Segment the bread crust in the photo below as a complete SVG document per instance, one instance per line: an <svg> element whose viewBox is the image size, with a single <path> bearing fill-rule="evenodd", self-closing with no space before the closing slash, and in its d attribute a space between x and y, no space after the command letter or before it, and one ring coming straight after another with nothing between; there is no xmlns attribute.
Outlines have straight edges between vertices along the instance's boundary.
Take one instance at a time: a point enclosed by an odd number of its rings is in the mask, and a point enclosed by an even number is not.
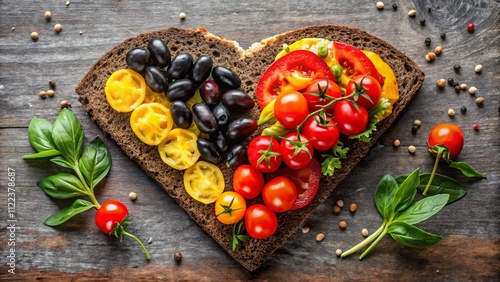
<svg viewBox="0 0 500 282"><path fill-rule="evenodd" d="M170 28L142 34L128 39L117 45L99 59L84 76L76 89L80 102L92 120L118 144L127 156L136 162L150 176L212 237L236 260L249 271L255 270L294 233L308 217L330 194L375 144L380 136L395 122L402 111L406 108L421 86L425 76L422 70L407 56L386 42L360 29L336 25L318 25L291 31L271 37L253 45L247 50L243 50L237 43L214 35L202 28L196 29ZM400 98L393 106L393 113L377 125L377 130L373 133L370 144L349 140L347 145L350 149L347 159L342 162L342 168L335 171L334 177L323 177L316 197L309 205L301 209L278 214L279 227L274 236L264 240L252 239L235 251L231 250L231 227L218 222L214 214L212 205L205 205L193 200L184 190L182 180L182 172L171 168L162 161L157 151L157 147L144 144L133 134L129 123L130 113L120 113L113 110L106 101L104 89L107 78L116 70L126 68L125 55L132 47L144 47L151 38L159 38L166 42L173 55L182 52L190 52L195 59L202 55L212 56L215 65L222 65L230 68L240 76L242 83L241 89L250 95L255 99L255 91L260 76L273 61L277 53L282 50L284 44L290 44L305 37L314 37L347 43L362 49L374 51L393 69L399 86ZM224 174L227 190L232 190L232 171L222 164L220 167ZM250 117L257 119L260 113L257 105L248 113Z"/></svg>

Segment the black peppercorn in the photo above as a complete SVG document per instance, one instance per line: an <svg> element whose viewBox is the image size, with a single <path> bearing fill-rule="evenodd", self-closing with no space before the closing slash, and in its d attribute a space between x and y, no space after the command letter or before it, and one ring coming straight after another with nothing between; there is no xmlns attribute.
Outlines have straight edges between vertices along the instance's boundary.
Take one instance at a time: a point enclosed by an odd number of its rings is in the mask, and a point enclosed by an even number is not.
<svg viewBox="0 0 500 282"><path fill-rule="evenodd" d="M431 43L431 38L427 37L427 39L426 37L424 41L425 45L429 46Z"/></svg>
<svg viewBox="0 0 500 282"><path fill-rule="evenodd" d="M455 87L459 86L459 83L457 82L453 82L453 86Z"/></svg>
<svg viewBox="0 0 500 282"><path fill-rule="evenodd" d="M419 18L421 19L419 21L420 25L424 26L426 22L427 21L423 18Z"/></svg>
<svg viewBox="0 0 500 282"><path fill-rule="evenodd" d="M392 6L393 10L397 10L398 7L396 3L395 2Z"/></svg>
<svg viewBox="0 0 500 282"><path fill-rule="evenodd" d="M454 86L455 91L457 94L460 93L461 89L459 85L455 85L457 86Z"/></svg>
<svg viewBox="0 0 500 282"><path fill-rule="evenodd" d="M412 134L416 134L419 128L418 126L414 125L413 125L411 130Z"/></svg>
<svg viewBox="0 0 500 282"><path fill-rule="evenodd" d="M448 78L447 82L448 80L448 85L453 86L454 86L454 79L452 78Z"/></svg>
<svg viewBox="0 0 500 282"><path fill-rule="evenodd" d="M453 68L455 72L459 72L461 68L462 67L458 64L457 64L453 66Z"/></svg>
<svg viewBox="0 0 500 282"><path fill-rule="evenodd" d="M465 106L462 106L460 109L461 113L464 114L466 113L467 109Z"/></svg>
<svg viewBox="0 0 500 282"><path fill-rule="evenodd" d="M446 39L446 32L445 34L444 32L440 34L441 39L444 39L442 40Z"/></svg>
<svg viewBox="0 0 500 282"><path fill-rule="evenodd" d="M56 84L52 79L50 82L49 80L49 85L51 88L55 88Z"/></svg>

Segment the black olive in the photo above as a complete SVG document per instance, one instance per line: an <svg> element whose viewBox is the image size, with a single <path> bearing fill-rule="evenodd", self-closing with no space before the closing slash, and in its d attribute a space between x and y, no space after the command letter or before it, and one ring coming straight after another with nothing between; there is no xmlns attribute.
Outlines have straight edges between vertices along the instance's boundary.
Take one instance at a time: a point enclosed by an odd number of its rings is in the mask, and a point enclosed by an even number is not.
<svg viewBox="0 0 500 282"><path fill-rule="evenodd" d="M176 100L170 105L170 109L172 118L175 124L180 128L186 129L190 127L192 123L193 119L193 116L191 111L187 105L182 101L178 100Z"/></svg>
<svg viewBox="0 0 500 282"><path fill-rule="evenodd" d="M192 106L192 110L194 121L196 125L201 132L209 134L217 132L218 128L217 122L213 114L210 109L206 104L202 103L198 103Z"/></svg>
<svg viewBox="0 0 500 282"><path fill-rule="evenodd" d="M247 151L244 145L240 143L230 148L227 155L226 156L225 163L227 167L231 168L235 168L247 162L246 154L247 156Z"/></svg>
<svg viewBox="0 0 500 282"><path fill-rule="evenodd" d="M126 57L126 63L129 68L139 73L144 73L145 70L149 63L150 59L150 52L145 48L133 48L127 52Z"/></svg>
<svg viewBox="0 0 500 282"><path fill-rule="evenodd" d="M166 97L168 101L172 102L178 100L184 101L185 102L194 96L196 90L194 85L192 81L188 79L178 79L168 85L168 87L166 91Z"/></svg>
<svg viewBox="0 0 500 282"><path fill-rule="evenodd" d="M199 85L209 77L213 66L213 61L211 57L210 56L202 55L194 62L191 75L191 78L195 84L195 85Z"/></svg>
<svg viewBox="0 0 500 282"><path fill-rule="evenodd" d="M234 89L238 89L241 85L241 81L237 74L231 70L227 68L221 66L217 66L212 69L212 77L221 88L228 90Z"/></svg>
<svg viewBox="0 0 500 282"><path fill-rule="evenodd" d="M228 149L228 144L225 135L222 131L221 131L220 130L216 132L218 133L210 134L210 139L217 147L220 153L225 153Z"/></svg>
<svg viewBox="0 0 500 282"><path fill-rule="evenodd" d="M241 141L252 134L257 128L258 127L257 122L256 120L249 118L244 117L235 120L230 123L227 130L226 135L228 139L237 142Z"/></svg>
<svg viewBox="0 0 500 282"><path fill-rule="evenodd" d="M222 101L227 108L232 112L239 113L243 113L248 111L254 107L255 103L249 95L242 91L237 89L232 89L234 90L230 90L223 94Z"/></svg>
<svg viewBox="0 0 500 282"><path fill-rule="evenodd" d="M149 66L146 68L145 75L145 79L148 85L152 91L160 93L163 93L167 87L167 81L162 71L158 67L154 66Z"/></svg>
<svg viewBox="0 0 500 282"><path fill-rule="evenodd" d="M199 152L201 157L205 160L212 163L216 164L220 162L222 158L220 153L215 143L211 142L209 139L203 138L197 140L197 148Z"/></svg>
<svg viewBox="0 0 500 282"><path fill-rule="evenodd" d="M230 112L228 108L221 103L220 103L214 107L212 111L213 114L217 122L219 129L223 130L226 129L229 123L230 119Z"/></svg>
<svg viewBox="0 0 500 282"><path fill-rule="evenodd" d="M220 89L216 82L212 80L206 80L201 84L200 89L200 95L203 100L206 104L210 106L214 106L218 104L221 100Z"/></svg>
<svg viewBox="0 0 500 282"><path fill-rule="evenodd" d="M171 60L171 55L170 51L162 39L154 38L148 42L147 48L151 54L151 58L153 62L156 66L160 68L164 68L168 66L170 64Z"/></svg>
<svg viewBox="0 0 500 282"><path fill-rule="evenodd" d="M168 79L178 79L187 77L190 73L192 68L193 61L193 57L188 53L184 52L177 54L171 61L169 66L166 72L166 75Z"/></svg>

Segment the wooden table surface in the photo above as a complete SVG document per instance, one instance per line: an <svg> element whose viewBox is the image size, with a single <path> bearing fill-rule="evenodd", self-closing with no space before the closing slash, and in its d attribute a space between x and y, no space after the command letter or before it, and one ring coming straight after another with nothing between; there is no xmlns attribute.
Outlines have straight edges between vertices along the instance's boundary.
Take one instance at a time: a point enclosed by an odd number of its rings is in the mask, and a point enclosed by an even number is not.
<svg viewBox="0 0 500 282"><path fill-rule="evenodd" d="M279 281L377 280L498 281L500 274L500 156L499 2L487 0L461 1L386 1L384 10L377 10L375 1L267 1L165 1L80 1L28 1L2 0L0 7L0 160L1 164L0 219L0 280L106 280L110 279L208 281L229 279ZM298 231L255 272L249 272L237 263L209 236L154 182L109 139L88 117L77 99L75 87L91 65L113 46L136 34L171 27L204 27L214 34L237 41L246 49L254 42L296 28L325 23L340 24L363 29L379 37L409 55L426 72L426 79L416 97L394 125L345 180L305 223L310 229L309 233ZM40 117L53 121L59 112L62 99L69 101L87 136L86 143L99 134L110 150L113 162L109 175L97 189L98 201L115 198L128 204L133 224L127 229L144 241L153 240L147 246L153 258L147 263L139 246L127 237L122 242L102 234L95 226L92 212L81 214L58 228L44 226L45 218L71 202L51 200L36 186L36 182L46 176L60 171L58 167L42 162L25 162L22 156L33 152L27 137L27 127L31 118ZM463 130L466 144L458 160L467 162L488 176L486 180L472 180L462 177L459 172L441 165L438 172L454 177L464 184L469 193L462 199L448 206L431 219L417 225L425 230L442 235L444 240L432 247L419 249L400 246L387 235L366 259L359 261L356 256L340 259L335 254L336 249L347 249L362 240L361 229L375 230L383 222L374 205L373 196L378 181L388 172L394 176L411 172L417 167L429 173L434 161L426 149L427 136L432 126L443 122L457 123ZM458 94L449 85L439 92L435 81L450 78L478 89L474 96L463 90ZM8 170L15 170L15 222L8 221L8 203L14 195L8 193ZM332 207L340 198L347 204L355 201L359 208L354 215L344 208L340 215L333 215ZM440 44L444 52L431 63L426 62L424 55ZM42 100L37 93L49 89L51 79L57 83L55 96ZM414 119L423 121L416 134L410 133ZM15 274L8 273L11 254L15 255ZM183 254L182 262L178 265L172 257L177 250ZM339 220L347 220L348 227L341 231L337 226ZM470 21L476 25L475 32L469 33L465 28ZM129 200L128 195L133 190L139 195L135 203ZM412 156L405 148L414 144L418 150ZM40 38L35 42L29 37L32 31L38 32ZM56 34L52 28L59 22L64 29ZM399 149L391 146L394 139L402 141ZM315 235L325 233L324 241L316 242ZM411 8L417 11L416 18L406 15ZM478 106L474 100L484 96L484 105ZM53 13L49 22L44 17L45 10ZM481 73L473 72L477 64L484 66ZM427 36L433 40L428 48L423 42ZM446 113L451 107L457 114L452 118ZM457 63L462 67L457 74L452 68ZM178 17L181 11L188 15L183 21ZM459 111L462 106L468 107L465 115ZM11 224L15 224L17 229L6 229ZM9 242L15 242L13 253ZM397 10L393 10L392 3L397 3ZM439 38L444 31L447 39ZM477 122L479 131L472 130Z"/></svg>

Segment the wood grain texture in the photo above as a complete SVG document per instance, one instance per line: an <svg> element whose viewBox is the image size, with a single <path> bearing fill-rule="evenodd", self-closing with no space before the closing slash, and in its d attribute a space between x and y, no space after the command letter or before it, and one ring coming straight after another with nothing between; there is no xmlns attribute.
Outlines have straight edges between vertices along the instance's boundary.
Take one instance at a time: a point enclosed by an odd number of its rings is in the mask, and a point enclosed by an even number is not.
<svg viewBox="0 0 500 282"><path fill-rule="evenodd" d="M490 1L396 1L399 10L393 11L390 2L382 12L375 8L375 2L358 1L331 3L324 1L274 1L268 4L257 1L222 2L216 1L191 1L159 3L155 1L74 1L67 7L63 1L3 1L0 6L0 159L2 172L10 168L16 169L16 219L19 227L16 231L16 276L11 276L5 263L8 252L6 173L1 176L2 190L0 197L3 209L0 213L1 262L0 279L29 280L116 280L120 279L210 281L231 278L237 280L334 280L373 280L496 281L500 275L499 205L500 171L499 62L499 3ZM341 24L363 29L381 38L413 58L426 74L425 83L410 106L370 153L305 223L311 230L310 234L296 233L256 272L249 273L228 255L156 184L92 123L78 102L74 88L91 65L114 45L134 35L167 27L204 27L214 34L238 41L244 49L254 42L285 31L323 23ZM129 204L132 224L128 230L146 242L150 236L154 242L147 246L153 257L148 264L135 242L126 239L121 242L100 233L94 226L92 211L82 214L61 227L51 228L43 225L44 219L69 202L51 200L35 185L38 180L60 170L44 162L25 162L20 157L33 151L27 139L27 125L33 116L54 120L60 109L60 100L68 100L84 128L87 144L95 135L101 135L111 152L113 164L110 174L97 189L98 200L115 198ZM466 186L468 193L463 199L447 207L435 217L420 224L420 228L443 235L443 241L433 247L418 250L401 246L389 238L383 239L372 254L361 262L355 257L340 260L334 255L337 248L345 250L362 240L361 229L375 230L382 222L373 203L373 193L380 178L387 173L397 175L410 172L418 167L423 171L431 171L433 160L425 148L428 131L439 122L456 122L464 131L466 145L460 157L488 176L487 180L473 181L463 178L454 170L441 166L438 171L456 178ZM436 88L436 80L449 77L480 89L474 97L463 90L458 95L450 86L441 91ZM337 199L358 203L358 211L353 215L344 209L340 215L333 215L331 209ZM50 79L57 82L55 97L41 100L37 92L48 89ZM443 46L443 53L433 63L426 63L424 55L438 45ZM410 133L413 119L421 119L422 125L416 134ZM174 251L182 251L183 261L177 265L173 259ZM138 192L138 200L132 203L127 199L130 191ZM475 22L476 29L472 34L466 31L467 22ZM57 35L52 29L57 22L63 24L63 31ZM40 34L39 41L33 42L28 35L34 30ZM340 219L348 222L347 230L339 230L337 224ZM407 145L416 145L417 153L411 156L406 149ZM479 108L475 103L476 97L485 97L485 104ZM322 242L316 242L314 238L319 231L326 235ZM483 64L483 72L477 75L473 69L476 64ZM47 9L54 15L49 22L42 17ZM394 138L400 139L402 144L398 149L391 146ZM452 119L446 114L449 107L458 112ZM418 10L415 19L406 15L410 9ZM431 47L424 46L426 36L432 39ZM461 64L461 72L455 73L451 67ZM187 14L185 21L178 18L180 11ZM473 123L479 123L480 131L472 130ZM468 109L464 116L459 110L463 105ZM426 18L425 27L419 24L419 18ZM441 32L447 33L445 41L438 36Z"/></svg>

